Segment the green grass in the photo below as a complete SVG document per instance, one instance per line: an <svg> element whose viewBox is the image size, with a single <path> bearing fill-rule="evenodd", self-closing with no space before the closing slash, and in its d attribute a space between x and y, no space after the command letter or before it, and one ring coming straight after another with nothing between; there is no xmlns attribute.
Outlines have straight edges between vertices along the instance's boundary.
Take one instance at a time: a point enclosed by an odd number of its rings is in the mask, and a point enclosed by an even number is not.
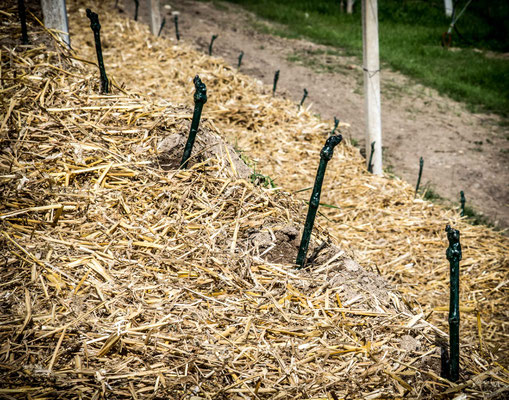
<svg viewBox="0 0 509 400"><path fill-rule="evenodd" d="M473 112L488 111L509 117L509 60L503 57L499 52L509 52L509 25L505 22L509 15L509 2L490 0L472 3L457 24L463 39L453 31L453 50L445 50L441 45L441 36L447 29L449 22L443 11L443 0L409 0L403 1L385 0L379 2L379 20L380 54L383 68L390 67L458 101L465 102ZM338 0L228 0L240 4L261 17L278 24L272 27L259 21L258 28L270 33L287 37L304 37L318 43L335 47L346 55L362 56L362 30L359 0L353 15L340 13ZM293 57L299 59L303 56L298 54Z"/></svg>

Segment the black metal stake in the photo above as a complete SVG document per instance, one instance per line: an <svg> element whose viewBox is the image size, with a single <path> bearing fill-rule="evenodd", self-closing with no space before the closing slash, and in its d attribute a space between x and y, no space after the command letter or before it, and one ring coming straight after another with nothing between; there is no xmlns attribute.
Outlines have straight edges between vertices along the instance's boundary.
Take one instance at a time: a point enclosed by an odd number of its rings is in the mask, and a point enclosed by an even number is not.
<svg viewBox="0 0 509 400"><path fill-rule="evenodd" d="M101 26L99 22L98 14L94 13L90 9L86 9L87 16L91 22L90 26L94 33L95 44L101 81L101 90L104 94L109 92L109 82L105 70L102 52L100 33Z"/></svg>
<svg viewBox="0 0 509 400"><path fill-rule="evenodd" d="M218 35L212 35L211 40L209 46L209 53L208 53L210 57L212 54L213 44L216 39L217 39Z"/></svg>
<svg viewBox="0 0 509 400"><path fill-rule="evenodd" d="M174 21L176 33L176 38L178 42L180 39L180 37L178 25L178 14L175 14L174 17Z"/></svg>
<svg viewBox="0 0 509 400"><path fill-rule="evenodd" d="M449 246L446 251L446 256L450 264L450 299L449 316L448 320L449 324L449 331L450 341L449 345L450 351L450 355L449 359L450 363L449 379L455 383L459 378L459 353L460 349L459 342L460 311L459 306L459 263L462 258L462 254L460 240L460 234L459 230L454 229L447 225L446 229Z"/></svg>
<svg viewBox="0 0 509 400"><path fill-rule="evenodd" d="M373 169L373 165L372 162L375 149L375 142L374 140L371 144L371 148L369 160L368 165L368 172L372 173Z"/></svg>
<svg viewBox="0 0 509 400"><path fill-rule="evenodd" d="M308 95L308 92L306 88L304 88L303 93L304 91L303 96L299 105L299 108L302 107L303 104Z"/></svg>
<svg viewBox="0 0 509 400"><path fill-rule="evenodd" d="M423 169L424 162L423 157L420 157L419 162L419 170L417 183L416 185L414 198L415 197L417 196L421 180Z"/></svg>
<svg viewBox="0 0 509 400"><path fill-rule="evenodd" d="M166 19L163 17L158 33L158 35L156 36L160 37L163 29L166 23Z"/></svg>
<svg viewBox="0 0 509 400"><path fill-rule="evenodd" d="M24 45L28 45L29 43L27 31L26 16L26 12L25 7L24 0L18 0L18 12L21 24L22 36L22 44Z"/></svg>
<svg viewBox="0 0 509 400"><path fill-rule="evenodd" d="M240 69L242 63L243 55L244 57L244 53L245 52L241 51L238 57L238 64L237 68Z"/></svg>
<svg viewBox="0 0 509 400"><path fill-rule="evenodd" d="M203 106L207 102L206 86L200 79L198 75L196 75L193 81L195 86L194 102L195 102L194 112L189 135L184 151L180 167L181 168L185 167L186 164L191 155L192 150L198 129L202 112Z"/></svg>
<svg viewBox="0 0 509 400"><path fill-rule="evenodd" d="M333 155L334 147L342 141L342 135L335 135L328 138L320 153L320 161L316 176L312 194L309 202L309 206L307 216L301 241L296 262L299 269L304 267L306 261L306 257L314 222L319 205L322 186L327 164L331 159Z"/></svg>
<svg viewBox="0 0 509 400"><path fill-rule="evenodd" d="M460 215L462 218L465 214L465 205L466 201L465 196L463 191L460 191L460 197L461 211Z"/></svg>
<svg viewBox="0 0 509 400"><path fill-rule="evenodd" d="M139 0L134 0L135 5L135 9L134 20L137 21L138 19L139 2Z"/></svg>
<svg viewBox="0 0 509 400"><path fill-rule="evenodd" d="M278 79L279 81L280 70L277 70L275 73L274 78L273 85L273 89L272 93L274 97L277 87Z"/></svg>
<svg viewBox="0 0 509 400"><path fill-rule="evenodd" d="M334 134L339 124L340 120L338 119L334 116L334 125L333 129L331 133L331 135L335 135Z"/></svg>

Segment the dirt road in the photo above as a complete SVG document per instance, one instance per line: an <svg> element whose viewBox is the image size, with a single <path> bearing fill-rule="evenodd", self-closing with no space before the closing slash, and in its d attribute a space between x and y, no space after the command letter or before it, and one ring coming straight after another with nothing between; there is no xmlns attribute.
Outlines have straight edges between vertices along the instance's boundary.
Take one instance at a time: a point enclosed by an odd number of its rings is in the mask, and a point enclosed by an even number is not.
<svg viewBox="0 0 509 400"><path fill-rule="evenodd" d="M509 130L500 124L500 118L494 115L472 114L461 104L439 95L433 90L422 86L401 75L386 68L382 70L382 111L384 168L414 184L417 179L420 156L424 158L423 184L454 203L458 203L461 189L465 192L467 203L479 213L485 215L498 227L509 227ZM350 124L350 128L342 132L364 148L364 119L363 74L360 60L345 56L341 50L314 44L308 41L287 39L265 33L261 27L270 25L235 5L221 2L218 7L211 3L188 0L163 0L162 3L167 22L162 35L175 41L175 30L171 12L179 11L180 39L207 53L211 36L216 33L218 37L214 43L213 54L222 57L233 65L237 65L239 53L244 52L241 71L272 85L275 70L281 70L277 93L298 102L302 99L304 87L310 92L305 104L323 119L332 119L335 115L342 121ZM139 19L149 21L142 11ZM131 5L126 2L126 12L131 12Z"/></svg>

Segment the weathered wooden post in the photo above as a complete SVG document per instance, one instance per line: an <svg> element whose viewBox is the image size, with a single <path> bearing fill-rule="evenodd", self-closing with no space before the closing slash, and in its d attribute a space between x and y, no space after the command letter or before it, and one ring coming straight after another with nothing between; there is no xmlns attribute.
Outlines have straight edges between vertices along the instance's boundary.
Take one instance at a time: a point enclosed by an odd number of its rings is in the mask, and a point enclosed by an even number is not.
<svg viewBox="0 0 509 400"><path fill-rule="evenodd" d="M41 0L41 6L43 15L44 25L49 29L54 29L58 31L57 34L67 46L70 49L70 39L69 34L68 21L66 9L66 0Z"/></svg>
<svg viewBox="0 0 509 400"><path fill-rule="evenodd" d="M101 26L99 22L98 14L94 13L90 9L86 9L87 17L90 19L91 23L90 25L92 30L94 33L95 44L101 81L101 90L104 94L109 92L109 82L105 70L102 52L100 33Z"/></svg>
<svg viewBox="0 0 509 400"><path fill-rule="evenodd" d="M161 25L160 2L159 0L147 0L148 2L148 7L150 19L150 26L152 34L155 35L160 36L158 35Z"/></svg>
<svg viewBox="0 0 509 400"><path fill-rule="evenodd" d="M366 127L366 154L370 155L366 158L374 160L371 169L374 174L379 175L383 174L382 165L382 137L381 116L380 83L379 48L378 33L378 21L377 0L362 0L363 45L363 57L365 109ZM370 151L370 144L375 142L375 147Z"/></svg>
<svg viewBox="0 0 509 400"><path fill-rule="evenodd" d="M312 194L309 203L309 207L302 237L298 253L296 263L299 269L303 268L305 264L307 252L316 215L320 202L321 191L327 164L332 158L335 146L339 144L342 140L342 135L337 135L335 136L331 136L327 139L325 144L320 153L320 161L316 176Z"/></svg>
<svg viewBox="0 0 509 400"><path fill-rule="evenodd" d="M449 360L450 364L449 379L455 383L459 378L459 355L460 351L459 338L460 314L459 303L459 263L462 258L462 254L460 240L460 234L459 230L454 229L447 225L446 229L449 246L446 251L446 256L450 264L450 297L449 316L448 320L449 324L449 332L450 340L449 345L450 355Z"/></svg>
<svg viewBox="0 0 509 400"><path fill-rule="evenodd" d="M206 86L200 79L198 75L196 75L193 81L195 86L195 90L194 99L195 104L191 126L189 135L184 151L180 167L181 168L185 167L191 155L194 143L199 126L202 111L203 107L207 100Z"/></svg>

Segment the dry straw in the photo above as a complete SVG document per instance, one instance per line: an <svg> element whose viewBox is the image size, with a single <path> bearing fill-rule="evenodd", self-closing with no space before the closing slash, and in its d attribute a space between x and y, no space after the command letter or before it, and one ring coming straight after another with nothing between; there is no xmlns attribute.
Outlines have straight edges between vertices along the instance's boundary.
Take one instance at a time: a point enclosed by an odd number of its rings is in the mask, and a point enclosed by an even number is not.
<svg viewBox="0 0 509 400"><path fill-rule="evenodd" d="M401 180L369 176L356 149L346 145L339 148L330 164L322 201L340 208L322 208L323 218L313 237L311 252L317 253L312 271L295 271L293 264L305 211L306 191L293 195L253 185L237 153L220 138L228 138L288 192L311 186L321 147L331 126L290 102L270 95L270 89L236 71L217 58L205 57L186 46L150 36L147 27L116 15L111 2L93 7L101 16L105 63L116 87L111 95L99 95L99 76L94 63L79 60L94 59L92 38L82 3L69 4L72 43L78 53L71 53L52 42L33 16L28 19L32 45L25 48L10 40L20 30L13 4L0 11L1 58L0 249L2 260L0 291L0 396L14 398L142 398L250 399L435 397L438 393L464 393L474 398L503 397L508 384L507 359L507 239L486 228L469 226L458 214L413 197L413 189ZM457 386L440 378L438 341L446 340L447 274L443 228L449 222L462 231L462 379ZM176 170L190 122L193 90L191 78L201 75L210 95L189 170Z"/></svg>

